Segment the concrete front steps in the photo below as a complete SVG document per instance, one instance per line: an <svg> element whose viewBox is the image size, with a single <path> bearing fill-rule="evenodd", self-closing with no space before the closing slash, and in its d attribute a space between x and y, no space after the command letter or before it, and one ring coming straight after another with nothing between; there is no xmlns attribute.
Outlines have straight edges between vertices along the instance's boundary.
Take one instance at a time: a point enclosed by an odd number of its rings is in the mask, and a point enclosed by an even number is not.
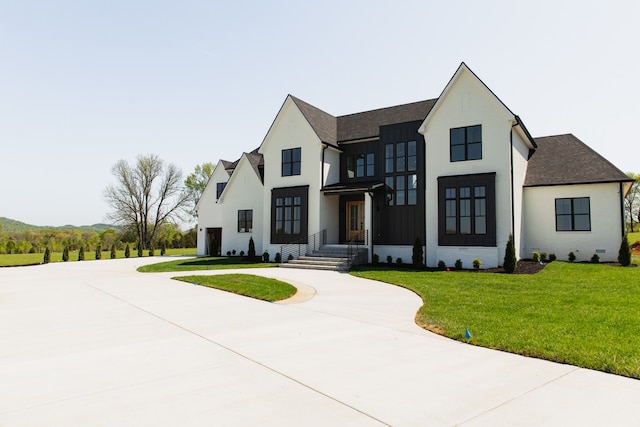
<svg viewBox="0 0 640 427"><path fill-rule="evenodd" d="M280 264L280 267L287 268L293 268L319 270L344 271L348 271L350 267L350 263L348 253L348 245L326 245L309 255L301 256L296 259ZM359 253L366 255L367 248L361 248ZM356 256L356 259L361 258Z"/></svg>

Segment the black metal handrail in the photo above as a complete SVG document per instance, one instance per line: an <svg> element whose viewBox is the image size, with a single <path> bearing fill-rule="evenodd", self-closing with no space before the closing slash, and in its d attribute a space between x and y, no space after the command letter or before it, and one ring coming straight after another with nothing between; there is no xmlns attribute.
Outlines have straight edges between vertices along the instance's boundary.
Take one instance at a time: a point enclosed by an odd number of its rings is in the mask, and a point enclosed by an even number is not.
<svg viewBox="0 0 640 427"><path fill-rule="evenodd" d="M295 241L281 246L280 255L281 253L281 259L283 263L288 261L291 255L291 259L295 259L303 255L307 255L318 249L322 246L326 244L326 237L327 233L325 228L319 232L297 240Z"/></svg>
<svg viewBox="0 0 640 427"><path fill-rule="evenodd" d="M360 230L354 238L350 240L348 247L349 266L352 266L353 264L361 254L360 253L360 248L361 246L365 247L368 246L368 230Z"/></svg>

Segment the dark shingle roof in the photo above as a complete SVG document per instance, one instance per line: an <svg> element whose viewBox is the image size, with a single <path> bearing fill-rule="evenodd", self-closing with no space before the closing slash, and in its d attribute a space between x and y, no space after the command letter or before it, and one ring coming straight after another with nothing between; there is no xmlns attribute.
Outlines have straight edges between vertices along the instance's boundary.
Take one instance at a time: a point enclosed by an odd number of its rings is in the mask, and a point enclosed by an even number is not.
<svg viewBox="0 0 640 427"><path fill-rule="evenodd" d="M324 142L336 146L337 123L335 117L299 99L290 95L293 101L298 107L322 142Z"/></svg>
<svg viewBox="0 0 640 427"><path fill-rule="evenodd" d="M358 113L337 117L337 138L338 142L344 142L379 136L379 127L382 126L426 119L425 118L437 100L437 99L422 101Z"/></svg>
<svg viewBox="0 0 640 427"><path fill-rule="evenodd" d="M613 182L623 182L631 180L624 173L573 135L567 134L561 135L535 138L538 147L528 162L527 172L524 187Z"/></svg>
<svg viewBox="0 0 640 427"><path fill-rule="evenodd" d="M264 165L264 161L263 156L262 154L255 153L251 152L253 153L244 153L253 169L256 174L260 179L263 183L264 178L263 175L260 170L260 166Z"/></svg>

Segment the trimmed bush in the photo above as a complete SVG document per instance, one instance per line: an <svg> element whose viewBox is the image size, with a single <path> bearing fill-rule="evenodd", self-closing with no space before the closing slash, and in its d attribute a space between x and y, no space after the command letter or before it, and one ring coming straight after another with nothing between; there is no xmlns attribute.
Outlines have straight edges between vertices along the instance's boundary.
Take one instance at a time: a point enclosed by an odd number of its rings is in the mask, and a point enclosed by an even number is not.
<svg viewBox="0 0 640 427"><path fill-rule="evenodd" d="M392 256L390 255L389 254L386 258L386 260L389 265L392 264L393 260Z"/></svg>
<svg viewBox="0 0 640 427"><path fill-rule="evenodd" d="M287 261L290 261L294 259L293 255L291 254L289 254L287 259L289 260Z"/></svg>
<svg viewBox="0 0 640 427"><path fill-rule="evenodd" d="M631 251L628 242L628 238L626 234L625 234L622 240L619 251L618 258L618 262L623 266L629 266L631 262Z"/></svg>
<svg viewBox="0 0 640 427"><path fill-rule="evenodd" d="M244 251L240 251L240 257L244 257L245 254Z"/></svg>
<svg viewBox="0 0 640 427"><path fill-rule="evenodd" d="M414 267L421 267L424 265L423 262L423 248L421 240L418 236L414 242L412 256L412 262Z"/></svg>
<svg viewBox="0 0 640 427"><path fill-rule="evenodd" d="M507 242L504 260L503 266L505 271L508 273L512 273L515 271L517 264L514 241L512 233L510 234Z"/></svg>
<svg viewBox="0 0 640 427"><path fill-rule="evenodd" d="M481 259L477 258L473 260L473 265L474 269L479 270L481 268L482 264L482 263Z"/></svg>
<svg viewBox="0 0 640 427"><path fill-rule="evenodd" d="M143 257L143 251L142 244L140 243L138 243L137 249L137 253L138 257Z"/></svg>
<svg viewBox="0 0 640 427"><path fill-rule="evenodd" d="M48 263L50 262L51 258L51 252L49 247L47 246L44 253L43 263L47 264Z"/></svg>
<svg viewBox="0 0 640 427"><path fill-rule="evenodd" d="M443 270L447 269L446 268L446 264L443 260L439 260L437 266L438 264L438 269Z"/></svg>
<svg viewBox="0 0 640 427"><path fill-rule="evenodd" d="M248 245L248 249L247 256L251 259L255 258L256 256L255 245L254 241L252 237L250 237Z"/></svg>
<svg viewBox="0 0 640 427"><path fill-rule="evenodd" d="M535 250L532 254L532 261L535 262L540 262L540 253L536 251Z"/></svg>
<svg viewBox="0 0 640 427"><path fill-rule="evenodd" d="M227 253L226 253L229 258L232 254L232 252L231 251L227 251Z"/></svg>
<svg viewBox="0 0 640 427"><path fill-rule="evenodd" d="M396 264L398 265L402 265L403 263L401 256L400 258L399 256L396 260Z"/></svg>
<svg viewBox="0 0 640 427"><path fill-rule="evenodd" d="M263 263L264 262L266 263L269 262L270 255L269 254L267 251L265 251L262 256Z"/></svg>
<svg viewBox="0 0 640 427"><path fill-rule="evenodd" d="M379 264L379 255L374 253L372 258L373 264Z"/></svg>
<svg viewBox="0 0 640 427"><path fill-rule="evenodd" d="M600 258L598 254L595 254L591 257L590 262L593 263L598 263L600 262Z"/></svg>
<svg viewBox="0 0 640 427"><path fill-rule="evenodd" d="M78 261L83 261L85 258L85 253L84 246L80 246L78 254Z"/></svg>
<svg viewBox="0 0 640 427"><path fill-rule="evenodd" d="M125 248L125 258L130 258L131 253L130 248L130 244L129 246L128 242Z"/></svg>
<svg viewBox="0 0 640 427"><path fill-rule="evenodd" d="M100 261L102 253L102 248L101 243L98 243L96 247L95 254L95 259Z"/></svg>
<svg viewBox="0 0 640 427"><path fill-rule="evenodd" d="M163 243L161 246L161 253L160 251L161 256L164 256L166 253L166 245Z"/></svg>
<svg viewBox="0 0 640 427"><path fill-rule="evenodd" d="M454 265L455 269L460 270L464 267L463 266L461 259L457 259Z"/></svg>
<svg viewBox="0 0 640 427"><path fill-rule="evenodd" d="M568 258L569 262L573 262L577 259L576 258L575 254L571 251L568 255Z"/></svg>
<svg viewBox="0 0 640 427"><path fill-rule="evenodd" d="M275 256L275 261L276 263L280 263L282 262L282 258L280 253L278 251Z"/></svg>
<svg viewBox="0 0 640 427"><path fill-rule="evenodd" d="M116 257L116 248L114 243L111 247L110 252L110 257L111 259L115 259Z"/></svg>
<svg viewBox="0 0 640 427"><path fill-rule="evenodd" d="M69 261L69 247L67 246L65 246L63 250L62 259L65 262Z"/></svg>
<svg viewBox="0 0 640 427"><path fill-rule="evenodd" d="M552 262L556 260L557 258L555 254L556 253L550 253L549 256L549 262Z"/></svg>
<svg viewBox="0 0 640 427"><path fill-rule="evenodd" d="M547 253L545 252L541 252L540 255L540 261L544 263L545 262L547 261Z"/></svg>
<svg viewBox="0 0 640 427"><path fill-rule="evenodd" d="M234 248L231 252L231 255L234 256L236 255L236 251Z"/></svg>
<svg viewBox="0 0 640 427"><path fill-rule="evenodd" d="M153 246L152 245L149 249L148 253L149 257L153 257L155 255L155 251Z"/></svg>

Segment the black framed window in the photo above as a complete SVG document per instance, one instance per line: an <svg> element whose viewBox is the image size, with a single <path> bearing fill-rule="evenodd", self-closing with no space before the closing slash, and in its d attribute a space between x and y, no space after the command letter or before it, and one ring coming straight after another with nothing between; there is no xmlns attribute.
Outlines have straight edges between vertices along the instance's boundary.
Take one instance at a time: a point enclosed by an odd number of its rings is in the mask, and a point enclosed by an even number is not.
<svg viewBox="0 0 640 427"><path fill-rule="evenodd" d="M489 174L483 174L442 177L438 178L439 184L439 245L446 246L496 246L495 174Z"/></svg>
<svg viewBox="0 0 640 427"><path fill-rule="evenodd" d="M556 231L591 231L590 214L590 197L582 197L580 198L561 198L555 199Z"/></svg>
<svg viewBox="0 0 640 427"><path fill-rule="evenodd" d="M252 216L253 210L238 210L238 225L237 232L252 232Z"/></svg>
<svg viewBox="0 0 640 427"><path fill-rule="evenodd" d="M470 160L477 160L482 159L482 126L479 125L450 129L450 161L454 162Z"/></svg>
<svg viewBox="0 0 640 427"><path fill-rule="evenodd" d="M301 174L301 148L294 148L292 149L288 149L282 150L282 176L292 176Z"/></svg>
<svg viewBox="0 0 640 427"><path fill-rule="evenodd" d="M418 176L415 172L417 168L417 141L400 142L385 145L385 183L391 191L391 197L388 203L389 206L406 206L417 205L418 201Z"/></svg>
<svg viewBox="0 0 640 427"><path fill-rule="evenodd" d="M216 199L219 199L226 185L226 182L220 182L216 183Z"/></svg>
<svg viewBox="0 0 640 427"><path fill-rule="evenodd" d="M301 239L307 236L308 208L308 186L300 187L278 188L272 190L271 229L271 243L290 243Z"/></svg>
<svg viewBox="0 0 640 427"><path fill-rule="evenodd" d="M354 155L347 156L346 161L347 178L354 178L371 177L375 176L375 157L374 153L368 153L364 154Z"/></svg>

